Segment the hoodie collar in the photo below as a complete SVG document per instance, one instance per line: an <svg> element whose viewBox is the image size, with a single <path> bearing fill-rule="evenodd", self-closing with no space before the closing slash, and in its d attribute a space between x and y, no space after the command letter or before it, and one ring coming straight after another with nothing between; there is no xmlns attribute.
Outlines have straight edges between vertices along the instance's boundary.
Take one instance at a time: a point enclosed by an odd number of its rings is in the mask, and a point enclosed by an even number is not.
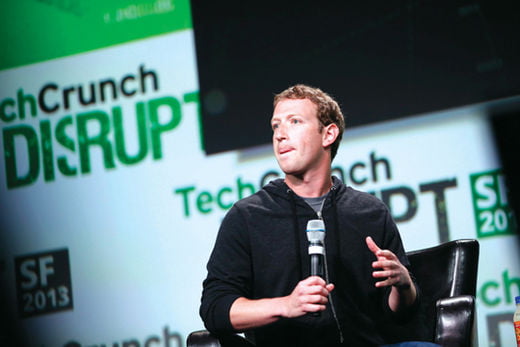
<svg viewBox="0 0 520 347"><path fill-rule="evenodd" d="M266 191L270 193L284 198L289 200L289 192L295 195L295 194L282 178L278 178L269 182L268 184L263 187ZM340 179L335 176L332 176L332 184L331 191L335 191L342 190L344 187Z"/></svg>

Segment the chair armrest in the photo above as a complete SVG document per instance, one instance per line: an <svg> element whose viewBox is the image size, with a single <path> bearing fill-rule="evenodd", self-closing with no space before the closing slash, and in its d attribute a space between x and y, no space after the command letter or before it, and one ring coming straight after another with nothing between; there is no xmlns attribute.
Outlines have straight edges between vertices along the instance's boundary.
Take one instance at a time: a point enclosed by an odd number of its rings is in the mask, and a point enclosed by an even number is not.
<svg viewBox="0 0 520 347"><path fill-rule="evenodd" d="M478 346L476 323L475 297L470 295L461 295L437 300L436 307L436 317L435 342L445 347L474 346Z"/></svg>
<svg viewBox="0 0 520 347"><path fill-rule="evenodd" d="M189 334L186 343L186 347L254 347L254 345L245 338L241 336L236 334L232 334L220 337L217 337L206 330L198 330L200 331L195 331Z"/></svg>
<svg viewBox="0 0 520 347"><path fill-rule="evenodd" d="M187 347L221 347L221 345L217 337L216 337L206 330L195 331L190 333L187 339Z"/></svg>

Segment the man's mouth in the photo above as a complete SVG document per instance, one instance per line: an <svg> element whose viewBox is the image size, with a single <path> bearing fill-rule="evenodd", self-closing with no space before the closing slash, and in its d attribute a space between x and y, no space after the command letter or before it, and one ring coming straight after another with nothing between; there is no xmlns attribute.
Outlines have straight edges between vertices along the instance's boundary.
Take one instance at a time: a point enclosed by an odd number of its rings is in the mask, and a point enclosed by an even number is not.
<svg viewBox="0 0 520 347"><path fill-rule="evenodd" d="M282 148L280 149L279 150L279 154L281 155L285 154L294 150L293 148Z"/></svg>

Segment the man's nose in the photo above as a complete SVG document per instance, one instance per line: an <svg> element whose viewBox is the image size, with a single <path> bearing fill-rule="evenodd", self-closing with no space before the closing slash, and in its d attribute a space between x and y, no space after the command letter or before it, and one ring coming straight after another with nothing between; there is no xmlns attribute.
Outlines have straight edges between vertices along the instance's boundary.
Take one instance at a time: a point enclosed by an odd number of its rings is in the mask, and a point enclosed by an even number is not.
<svg viewBox="0 0 520 347"><path fill-rule="evenodd" d="M274 133L274 136L276 140L280 141L287 138L287 135L285 127L281 124L280 123Z"/></svg>

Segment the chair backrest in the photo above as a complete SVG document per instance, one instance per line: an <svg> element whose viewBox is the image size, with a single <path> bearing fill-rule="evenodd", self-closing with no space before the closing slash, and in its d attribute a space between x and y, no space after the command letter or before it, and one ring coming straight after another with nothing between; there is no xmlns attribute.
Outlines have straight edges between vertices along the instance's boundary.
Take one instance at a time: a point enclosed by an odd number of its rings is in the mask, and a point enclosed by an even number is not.
<svg viewBox="0 0 520 347"><path fill-rule="evenodd" d="M447 242L434 247L413 251L406 253L411 264L410 269L416 280L421 291L421 296L422 310L424 314L423 320L427 331L424 333L428 336L433 336L435 327L436 318L435 314L436 308L436 303L438 299L462 295L470 295L475 296L477 279L479 252L479 245L477 240L471 239L463 239Z"/></svg>
<svg viewBox="0 0 520 347"><path fill-rule="evenodd" d="M451 241L431 248L408 252L407 255L411 265L411 271L416 278L423 294L436 299L450 297L458 295L471 295L475 296L479 253L479 245L477 240L469 239Z"/></svg>

